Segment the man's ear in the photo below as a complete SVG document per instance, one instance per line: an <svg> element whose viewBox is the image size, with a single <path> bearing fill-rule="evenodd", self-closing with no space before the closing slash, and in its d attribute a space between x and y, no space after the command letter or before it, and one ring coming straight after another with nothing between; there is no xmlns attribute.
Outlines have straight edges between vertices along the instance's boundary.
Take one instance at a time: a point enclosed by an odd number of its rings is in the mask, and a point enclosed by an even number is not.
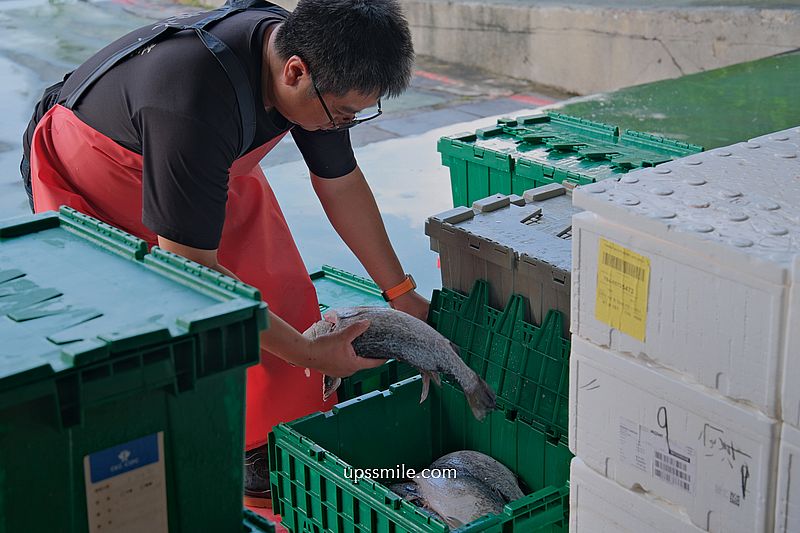
<svg viewBox="0 0 800 533"><path fill-rule="evenodd" d="M295 55L292 55L285 63L282 71L283 81L285 85L292 87L296 87L305 77L309 76L308 67L302 59Z"/></svg>

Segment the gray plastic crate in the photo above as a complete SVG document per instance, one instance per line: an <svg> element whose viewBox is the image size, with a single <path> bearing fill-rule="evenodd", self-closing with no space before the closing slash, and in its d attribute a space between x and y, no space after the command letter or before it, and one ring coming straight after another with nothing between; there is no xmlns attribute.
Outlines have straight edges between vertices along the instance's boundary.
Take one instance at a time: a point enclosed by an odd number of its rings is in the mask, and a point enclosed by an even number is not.
<svg viewBox="0 0 800 533"><path fill-rule="evenodd" d="M512 294L520 294L529 300L527 319L539 325L549 309L558 309L569 319L570 307L571 236L571 216L581 210L572 206L571 189L560 184L550 184L526 191L523 196L498 194L474 202L472 208L459 207L429 218L426 223L426 233L431 239L431 249L439 253L443 287L465 292L471 289L476 279L486 279L490 285L490 305L500 307L507 303ZM564 336L569 335L569 320L564 320Z"/></svg>

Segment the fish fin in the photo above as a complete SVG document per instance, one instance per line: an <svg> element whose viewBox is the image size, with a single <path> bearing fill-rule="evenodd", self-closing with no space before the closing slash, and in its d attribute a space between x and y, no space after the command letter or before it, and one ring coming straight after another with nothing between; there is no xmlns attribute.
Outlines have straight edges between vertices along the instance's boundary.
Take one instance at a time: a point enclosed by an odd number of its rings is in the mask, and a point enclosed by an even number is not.
<svg viewBox="0 0 800 533"><path fill-rule="evenodd" d="M470 407L476 419L483 420L488 412L496 408L496 397L494 392L483 379L476 375L474 384L464 390L466 396Z"/></svg>
<svg viewBox="0 0 800 533"><path fill-rule="evenodd" d="M337 324L339 318L339 314L334 310L330 310L324 314L323 317L326 321L331 323L333 324Z"/></svg>
<svg viewBox="0 0 800 533"><path fill-rule="evenodd" d="M424 402L428 395L430 386L431 377L431 373L427 371L422 371L422 388L420 400L420 404Z"/></svg>
<svg viewBox="0 0 800 533"><path fill-rule="evenodd" d="M333 393L337 390L341 383L342 379L325 375L323 378L323 401L327 401Z"/></svg>
<svg viewBox="0 0 800 533"><path fill-rule="evenodd" d="M431 378L438 387L441 387L441 378L439 373L437 372L431 372Z"/></svg>
<svg viewBox="0 0 800 533"><path fill-rule="evenodd" d="M492 489L496 496L505 504L510 502L511 498L499 488L495 487Z"/></svg>

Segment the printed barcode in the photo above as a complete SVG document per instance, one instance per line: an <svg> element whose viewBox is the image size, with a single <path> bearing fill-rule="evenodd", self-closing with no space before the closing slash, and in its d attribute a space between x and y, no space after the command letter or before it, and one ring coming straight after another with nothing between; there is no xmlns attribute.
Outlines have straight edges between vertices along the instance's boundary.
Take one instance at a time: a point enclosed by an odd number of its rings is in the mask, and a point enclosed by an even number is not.
<svg viewBox="0 0 800 533"><path fill-rule="evenodd" d="M688 464L680 459L661 453L663 452L655 451L654 475L659 478L668 483L679 487L688 492L691 492L691 476L688 472Z"/></svg>
<svg viewBox="0 0 800 533"><path fill-rule="evenodd" d="M625 274L634 277L640 281L645 281L645 269L635 265L607 252L603 252L603 263L608 266Z"/></svg>

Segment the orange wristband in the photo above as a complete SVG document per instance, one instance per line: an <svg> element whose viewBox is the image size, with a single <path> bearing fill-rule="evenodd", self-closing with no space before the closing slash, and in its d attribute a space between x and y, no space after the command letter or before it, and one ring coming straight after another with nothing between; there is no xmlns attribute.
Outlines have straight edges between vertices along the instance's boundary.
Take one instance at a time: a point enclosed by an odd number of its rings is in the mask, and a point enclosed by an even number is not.
<svg viewBox="0 0 800 533"><path fill-rule="evenodd" d="M383 299L389 302L404 294L413 290L417 287L413 277L407 273L405 278L402 282L395 286L382 292Z"/></svg>

